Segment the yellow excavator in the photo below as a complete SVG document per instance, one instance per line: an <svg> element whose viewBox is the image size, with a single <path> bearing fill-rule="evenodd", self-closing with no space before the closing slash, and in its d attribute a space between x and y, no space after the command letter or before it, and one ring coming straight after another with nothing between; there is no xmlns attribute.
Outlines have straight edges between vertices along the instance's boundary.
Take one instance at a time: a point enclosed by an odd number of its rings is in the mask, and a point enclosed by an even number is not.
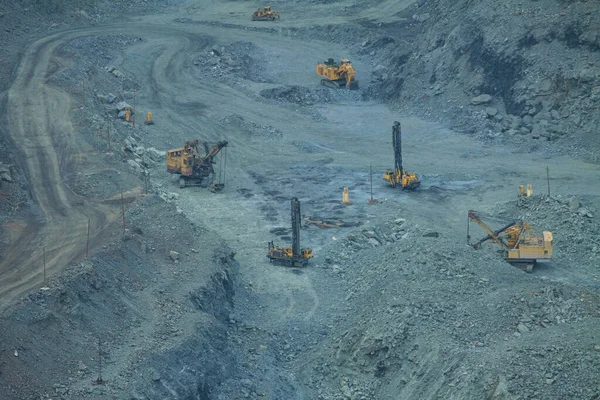
<svg viewBox="0 0 600 400"><path fill-rule="evenodd" d="M395 165L394 169L389 169L384 172L383 179L389 182L392 187L399 185L404 189L416 189L420 186L421 181L415 173L405 171L403 167L401 140L401 127L400 122L395 121L393 127L393 142Z"/></svg>
<svg viewBox="0 0 600 400"><path fill-rule="evenodd" d="M269 262L271 262L291 267L306 267L308 263L309 259L313 257L312 250L311 248L300 248L300 231L301 221L300 202L295 196L291 201L292 238L292 246L283 248L271 241L268 244L268 251L266 256L269 258Z"/></svg>
<svg viewBox="0 0 600 400"><path fill-rule="evenodd" d="M214 183L215 173L213 166L214 162L213 159L222 149L228 146L228 141L220 141L210 149L207 143L203 143L204 148L206 155L202 156L199 150L199 140L186 141L183 148L172 149L167 151L166 156L167 172L174 174L179 174L179 184L181 189L187 186L200 186L205 178L210 177L210 187L211 191L219 191L223 189L224 183Z"/></svg>
<svg viewBox="0 0 600 400"><path fill-rule="evenodd" d="M272 21L280 18L280 14L279 11L273 11L271 10L271 6L267 6L263 9L260 8L252 14L252 20L255 21Z"/></svg>
<svg viewBox="0 0 600 400"><path fill-rule="evenodd" d="M529 224L524 221L514 221L493 232L481 219L481 213L471 210L468 213L469 223L467 227L467 241L473 248L478 249L485 242L490 239L502 247L504 255L506 261L519 267L527 272L531 272L535 264L541 260L551 260L553 252L553 237L552 232L544 231L542 236L538 236ZM487 234L487 236L472 244L470 242L469 226L471 222L478 223Z"/></svg>
<svg viewBox="0 0 600 400"><path fill-rule="evenodd" d="M334 58L330 58L322 63L317 64L316 69L317 74L322 77L321 82L322 85L336 89L341 88L347 88L351 90L359 89L358 82L355 78L356 73L351 62L346 59L342 59L339 64L335 63Z"/></svg>

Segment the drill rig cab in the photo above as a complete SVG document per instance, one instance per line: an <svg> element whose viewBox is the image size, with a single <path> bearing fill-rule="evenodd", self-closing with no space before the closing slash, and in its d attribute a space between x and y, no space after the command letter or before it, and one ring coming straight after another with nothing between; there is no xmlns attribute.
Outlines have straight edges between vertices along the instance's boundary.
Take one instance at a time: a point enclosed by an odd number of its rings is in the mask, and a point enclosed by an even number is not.
<svg viewBox="0 0 600 400"><path fill-rule="evenodd" d="M483 230L487 233L487 236L472 244L470 242L470 236L467 232L467 241L473 248L478 249L482 244L490 239L502 247L504 259L508 262L517 266L527 272L531 272L534 266L538 261L545 260L551 260L553 252L553 237L552 232L544 231L540 237L526 221L514 221L509 223L494 231L487 226L481 219L481 213L471 210L468 213L469 223L474 222L481 226Z"/></svg>
<svg viewBox="0 0 600 400"><path fill-rule="evenodd" d="M358 82L355 78L356 73L350 60L342 59L339 64L335 63L334 58L330 58L322 63L317 64L316 69L317 74L322 77L321 84L328 87L337 89L342 88L347 88L351 90L359 89Z"/></svg>
<svg viewBox="0 0 600 400"><path fill-rule="evenodd" d="M394 169L389 169L384 172L383 179L389 182L392 187L396 187L398 184L404 189L409 189L413 190L418 188L422 182L415 173L405 171L403 167L401 137L401 127L400 122L395 121L393 127L393 142L395 166Z"/></svg>
<svg viewBox="0 0 600 400"><path fill-rule="evenodd" d="M199 140L194 141L186 141L183 148L172 149L167 151L166 158L168 172L174 174L179 174L179 184L181 189L187 186L201 185L204 179L210 177L211 185L215 177L215 172L213 166L214 162L213 159L223 148L228 146L228 141L220 141L210 149L207 143L202 144L207 155L202 156L199 150Z"/></svg>
<svg viewBox="0 0 600 400"><path fill-rule="evenodd" d="M292 246L283 248L271 241L268 244L267 258L269 258L269 262L271 262L291 267L307 267L309 259L313 257L312 250L311 248L300 248L300 232L301 220L300 203L298 199L295 197L291 199L292 238Z"/></svg>

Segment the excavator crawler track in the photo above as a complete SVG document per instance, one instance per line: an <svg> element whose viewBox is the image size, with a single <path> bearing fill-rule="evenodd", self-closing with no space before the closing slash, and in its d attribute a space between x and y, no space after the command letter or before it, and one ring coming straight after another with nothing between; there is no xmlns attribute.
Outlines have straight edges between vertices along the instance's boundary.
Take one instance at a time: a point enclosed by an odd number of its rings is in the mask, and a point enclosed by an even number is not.
<svg viewBox="0 0 600 400"><path fill-rule="evenodd" d="M342 89L346 88L346 80L342 80L334 81L326 79L322 79L321 81L321 85L331 88L336 89ZM349 84L348 89L352 90L356 90L360 87L358 85L358 81L352 81L350 85Z"/></svg>

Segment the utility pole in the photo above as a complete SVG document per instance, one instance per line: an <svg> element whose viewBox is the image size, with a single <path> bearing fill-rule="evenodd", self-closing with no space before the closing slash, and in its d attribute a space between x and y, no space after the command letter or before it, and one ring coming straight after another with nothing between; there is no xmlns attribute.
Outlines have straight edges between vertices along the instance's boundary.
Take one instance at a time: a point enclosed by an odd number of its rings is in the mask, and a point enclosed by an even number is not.
<svg viewBox="0 0 600 400"><path fill-rule="evenodd" d="M546 167L547 177L547 181L548 193L549 198L550 196L550 189L549 172L549 166Z"/></svg>
<svg viewBox="0 0 600 400"><path fill-rule="evenodd" d="M92 382L95 385L101 385L105 383L106 382L102 377L102 370L101 341L100 336L98 339L98 376L96 380Z"/></svg>
<svg viewBox="0 0 600 400"><path fill-rule="evenodd" d="M135 127L136 109L136 96L137 90L135 90L133 91L134 97L134 101L133 118L133 126Z"/></svg>
<svg viewBox="0 0 600 400"><path fill-rule="evenodd" d="M86 248L86 254L85 259L88 259L89 253L89 247L90 229L90 220L88 217L87 239Z"/></svg>
<svg viewBox="0 0 600 400"><path fill-rule="evenodd" d="M370 204L376 204L377 202L378 201L373 198L373 179L372 164L372 160L370 163L370 200L367 202Z"/></svg>
<svg viewBox="0 0 600 400"><path fill-rule="evenodd" d="M123 191L121 189L121 197L122 215L122 220L123 230L125 233L126 228L125 227L124 207Z"/></svg>
<svg viewBox="0 0 600 400"><path fill-rule="evenodd" d="M46 257L45 246L43 246L43 286L46 287Z"/></svg>

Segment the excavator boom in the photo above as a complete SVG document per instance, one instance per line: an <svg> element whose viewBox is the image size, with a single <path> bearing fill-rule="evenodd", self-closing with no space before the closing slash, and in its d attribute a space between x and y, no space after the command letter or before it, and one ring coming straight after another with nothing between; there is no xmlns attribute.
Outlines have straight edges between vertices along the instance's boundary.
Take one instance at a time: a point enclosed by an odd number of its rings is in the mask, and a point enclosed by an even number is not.
<svg viewBox="0 0 600 400"><path fill-rule="evenodd" d="M517 264L527 272L531 272L534 264L540 260L548 260L552 258L553 248L553 238L551 232L545 231L542 237L537 236L526 221L512 222L493 232L481 219L477 212L470 210L468 213L469 222L473 221L482 227L482 228L488 235L471 246L476 249L487 240L491 239L502 247L504 251L504 257L508 262ZM466 240L470 241L469 233Z"/></svg>
<svg viewBox="0 0 600 400"><path fill-rule="evenodd" d="M197 186L206 178L212 175L214 180L213 158L224 148L228 146L228 141L220 141L210 149L207 143L202 143L207 154L204 156L200 156L199 143L198 139L193 141L186 141L183 148L173 149L167 151L167 171L171 173L180 175L179 183L181 188L191 185L189 181L196 181Z"/></svg>

